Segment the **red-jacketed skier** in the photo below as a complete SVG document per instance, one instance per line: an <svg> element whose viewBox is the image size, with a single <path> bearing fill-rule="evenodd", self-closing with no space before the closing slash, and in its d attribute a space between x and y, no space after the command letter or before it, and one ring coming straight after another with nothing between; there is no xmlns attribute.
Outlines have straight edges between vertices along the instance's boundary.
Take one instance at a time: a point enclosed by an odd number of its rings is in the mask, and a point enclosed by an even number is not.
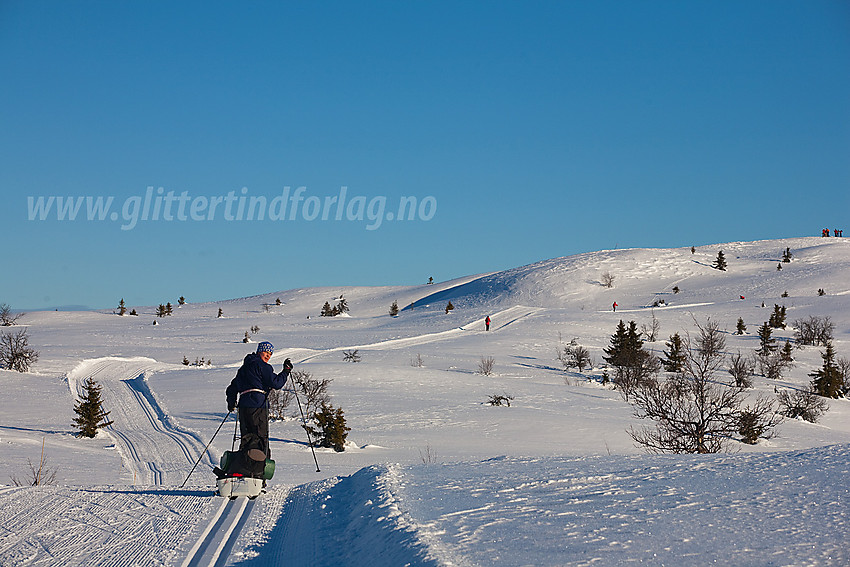
<svg viewBox="0 0 850 567"><path fill-rule="evenodd" d="M485 330L489 332L491 320L489 316L487 316L485 320Z"/></svg>

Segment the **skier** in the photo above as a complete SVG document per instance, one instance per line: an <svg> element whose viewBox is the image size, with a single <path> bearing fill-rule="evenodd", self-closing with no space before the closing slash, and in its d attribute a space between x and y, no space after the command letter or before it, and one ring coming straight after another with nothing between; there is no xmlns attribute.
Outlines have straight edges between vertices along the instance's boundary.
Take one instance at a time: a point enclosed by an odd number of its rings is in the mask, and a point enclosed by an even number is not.
<svg viewBox="0 0 850 567"><path fill-rule="evenodd" d="M613 307L613 311L616 312L616 307L617 309L618 305L615 301L612 306Z"/></svg>
<svg viewBox="0 0 850 567"><path fill-rule="evenodd" d="M485 327L486 331L489 331L491 321L489 316L487 316L485 320Z"/></svg>
<svg viewBox="0 0 850 567"><path fill-rule="evenodd" d="M226 390L227 407L230 412L237 408L241 434L240 453L248 457L244 463L251 468L261 471L270 455L268 436L268 394L271 389L280 389L286 384L293 366L288 357L283 364L283 370L276 374L269 363L274 347L270 342L264 341L258 345L256 353L249 353L245 358L235 377Z"/></svg>

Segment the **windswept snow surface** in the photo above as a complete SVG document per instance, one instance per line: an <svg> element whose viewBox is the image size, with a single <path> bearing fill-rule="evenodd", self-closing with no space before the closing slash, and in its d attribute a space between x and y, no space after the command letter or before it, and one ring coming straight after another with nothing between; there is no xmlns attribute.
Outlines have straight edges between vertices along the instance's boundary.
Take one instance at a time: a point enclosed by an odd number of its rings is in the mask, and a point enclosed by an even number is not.
<svg viewBox="0 0 850 567"><path fill-rule="evenodd" d="M639 457L512 458L500 457L484 461L434 465L369 467L341 480L303 485L292 491L283 507L281 521L261 544L250 548L244 565L366 565L376 567L406 565L577 565L638 563L652 565L850 565L850 553L843 535L849 529L850 491L850 447L843 445L782 454L714 455L684 458L667 456Z"/></svg>
<svg viewBox="0 0 850 567"><path fill-rule="evenodd" d="M660 340L645 346L660 355L669 334L690 332L709 317L731 332L740 316L748 326L745 335L725 334L727 353L751 353L758 345L757 329L778 304L786 306L789 327L773 332L780 343L794 338L793 320L828 315L834 323L837 355L850 358L850 240L835 238L798 238L667 250L634 249L594 252L437 284L406 287L298 289L218 302L184 305L154 325L154 307L134 306L139 318L104 312L36 312L21 320L41 357L31 373L0 372L0 565L520 565L646 564L657 565L846 565L850 475L850 401L829 400L830 410L815 424L786 419L773 438L751 446L732 440L727 455L648 455L634 445L626 430L643 426L617 391L601 383L603 351L620 319L646 325L655 317L661 326ZM271 427L271 450L278 467L267 494L252 502L214 497L212 468L233 443L235 422L226 415L224 391L244 357L261 340L271 340L277 348L271 361L278 369L286 357L315 378L330 380L331 403L343 409L350 430L346 452L317 449L318 473L295 408ZM112 424L93 439L76 439L71 423L75 398L87 377L99 381ZM777 391L805 388L822 362L819 347L794 350L795 364L777 381L755 376L752 394L773 397ZM596 362L589 371L563 371L555 351L573 340L589 349ZM47 471L57 474L52 486L19 486L41 462L43 448ZM333 304L343 295L349 303L350 317L318 317L325 300ZM483 357L495 358L495 374L486 377L477 370ZM513 397L510 407L491 407L486 400L501 393ZM721 248L730 264L724 273L710 267ZM341 351L359 349L362 363L344 363ZM612 289L600 285L604 271L616 277ZM793 261L776 268L786 247L793 252ZM393 300L403 309L398 318L387 315ZM246 345L242 339L251 327L261 327ZM213 363L184 367L183 358Z"/></svg>

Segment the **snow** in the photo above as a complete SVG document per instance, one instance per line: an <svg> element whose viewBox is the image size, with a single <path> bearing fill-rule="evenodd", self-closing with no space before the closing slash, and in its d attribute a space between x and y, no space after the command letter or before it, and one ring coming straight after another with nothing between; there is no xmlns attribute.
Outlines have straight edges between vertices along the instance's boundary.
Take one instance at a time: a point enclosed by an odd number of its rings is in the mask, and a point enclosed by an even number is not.
<svg viewBox="0 0 850 567"><path fill-rule="evenodd" d="M41 357L30 373L0 372L0 565L566 565L642 563L656 565L847 565L850 557L845 544L850 506L850 401L834 399L819 424L784 420L773 439L751 446L732 442L730 453L717 455L648 455L634 445L626 430L643 426L617 392L600 383L602 353L620 318L647 325L654 314L661 325L661 340L646 346L660 353L669 334L693 332L695 322L711 317L732 332L739 316L749 328L745 335L726 334L728 352L749 352L758 345L756 330L778 304L788 307L788 322L811 315L832 317L837 354L850 357L850 242L837 238L794 238L677 249L608 250L543 261L506 271L411 287L333 287L276 291L260 296L181 306L154 327L154 306L133 306L141 315L119 317L110 312L35 312L21 320ZM212 467L233 442L234 422L226 417L224 390L247 352L262 339L277 346L271 362L278 368L286 357L318 379L329 379L332 402L346 412L350 444L343 454L317 448L318 471L296 414L271 426L271 447L277 468L268 493L254 501L215 498ZM93 439L76 439L72 425L74 397L89 376L102 385L104 405L114 423ZM778 382L756 377L753 396L808 385L808 373L821 365L819 347L795 350L796 365ZM574 339L590 350L597 366L582 373L562 370L555 350ZM10 477L25 479L41 458L42 443L54 485L14 487ZM347 299L349 317L319 317L323 303ZM497 393L513 396L511 407L491 407L486 401ZM730 264L725 273L709 267L721 248ZM495 358L494 376L478 374L481 358ZM342 351L358 348L362 362L344 363ZM183 357L213 361L210 366L183 366ZM793 252L793 261L776 270L786 246ZM615 276L613 289L599 284L605 271ZM794 337L791 326L774 334L780 340ZM398 317L388 316L393 300L403 309ZM245 331L256 325L261 329L243 344ZM197 469L181 489L196 460ZM207 452L203 449L221 425Z"/></svg>

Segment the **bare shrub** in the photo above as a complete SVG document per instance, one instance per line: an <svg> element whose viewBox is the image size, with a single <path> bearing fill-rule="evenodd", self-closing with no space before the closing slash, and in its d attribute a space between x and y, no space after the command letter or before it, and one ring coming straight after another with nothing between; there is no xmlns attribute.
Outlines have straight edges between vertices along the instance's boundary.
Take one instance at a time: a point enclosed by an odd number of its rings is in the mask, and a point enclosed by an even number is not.
<svg viewBox="0 0 850 567"><path fill-rule="evenodd" d="M824 346L833 339L834 328L834 324L828 316L821 317L817 316L810 316L803 319L799 319L792 322L792 326L796 329L795 334L795 341L800 345Z"/></svg>
<svg viewBox="0 0 850 567"><path fill-rule="evenodd" d="M286 413L294 397L293 391L288 389L279 389L281 390L272 389L268 395L269 415L270 419L282 421L286 419L287 417Z"/></svg>
<svg viewBox="0 0 850 567"><path fill-rule="evenodd" d="M427 444L424 453L420 448L419 452L421 461L422 460L423 464L427 465L436 463L437 455L435 451L432 448L430 444Z"/></svg>
<svg viewBox="0 0 850 567"><path fill-rule="evenodd" d="M767 354L757 355L756 358L760 373L768 379L777 380L781 379L783 371L794 364L787 359L779 352L772 352Z"/></svg>
<svg viewBox="0 0 850 567"><path fill-rule="evenodd" d="M724 361L725 340L716 322L710 319L704 324L697 323L698 336L686 340L687 354L681 372L662 379L647 379L636 384L631 393L631 403L637 418L655 421L655 429L629 430L629 434L638 445L651 452L688 453L715 453L723 450L725 443L742 429L742 415L745 415L747 439L754 442L758 437L770 434L775 422L769 402L759 399L753 407L743 407L745 389L733 382L723 382L717 375ZM753 432L759 433L753 440Z"/></svg>
<svg viewBox="0 0 850 567"><path fill-rule="evenodd" d="M343 360L346 362L356 363L362 360L361 356L359 353L358 349L343 351Z"/></svg>
<svg viewBox="0 0 850 567"><path fill-rule="evenodd" d="M36 362L40 354L30 347L28 342L29 338L25 329L22 329L15 333L11 332L3 332L0 336L0 366L12 370L19 372L28 372L32 364Z"/></svg>
<svg viewBox="0 0 850 567"><path fill-rule="evenodd" d="M481 357L478 367L478 372L486 376L489 376L493 374L494 367L495 365L495 361L493 357Z"/></svg>
<svg viewBox="0 0 850 567"><path fill-rule="evenodd" d="M572 367L576 367L580 373L586 368L591 368L592 366L590 353L586 348L580 345L568 345L558 350L557 357L566 370Z"/></svg>
<svg viewBox="0 0 850 567"><path fill-rule="evenodd" d="M424 366L424 360L421 354L417 354L416 356L411 359L411 366L420 368Z"/></svg>
<svg viewBox="0 0 850 567"><path fill-rule="evenodd" d="M47 459L45 455L44 446L45 441L43 437L42 444L41 457L37 468L30 459L26 459L31 473L25 478L21 479L15 476L11 476L10 479L15 486L33 486L54 485L56 476L56 470L49 467Z"/></svg>
<svg viewBox="0 0 850 567"><path fill-rule="evenodd" d="M601 274L601 282L604 287L608 288L612 288L616 277L607 271Z"/></svg>
<svg viewBox="0 0 850 567"><path fill-rule="evenodd" d="M295 385L303 396L304 408L307 419L312 419L314 415L318 412L323 405L330 406L330 397L327 391L332 380L328 379L317 380L312 378L311 374L305 371L292 371L290 377Z"/></svg>
<svg viewBox="0 0 850 567"><path fill-rule="evenodd" d="M511 402L515 397L507 394L495 394L491 395L487 403L492 406L500 406L505 405L509 407L511 406Z"/></svg>
<svg viewBox="0 0 850 567"><path fill-rule="evenodd" d="M753 388L752 378L755 368L755 363L752 358L742 355L739 350L738 353L730 356L728 372L734 379L736 386L743 388Z"/></svg>
<svg viewBox="0 0 850 567"><path fill-rule="evenodd" d="M780 413L787 417L794 419L798 418L815 424L821 416L830 408L825 399L816 395L812 390L796 390L792 393L786 390L778 393L778 400L781 408Z"/></svg>
<svg viewBox="0 0 850 567"><path fill-rule="evenodd" d="M660 324L653 311L651 321L649 325L643 324L641 327L641 335L647 338L645 340L649 342L655 342L659 336L660 330Z"/></svg>
<svg viewBox="0 0 850 567"><path fill-rule="evenodd" d="M17 320L26 315L24 313L13 314L11 307L7 304L4 303L0 304L0 326L12 326L16 324Z"/></svg>

